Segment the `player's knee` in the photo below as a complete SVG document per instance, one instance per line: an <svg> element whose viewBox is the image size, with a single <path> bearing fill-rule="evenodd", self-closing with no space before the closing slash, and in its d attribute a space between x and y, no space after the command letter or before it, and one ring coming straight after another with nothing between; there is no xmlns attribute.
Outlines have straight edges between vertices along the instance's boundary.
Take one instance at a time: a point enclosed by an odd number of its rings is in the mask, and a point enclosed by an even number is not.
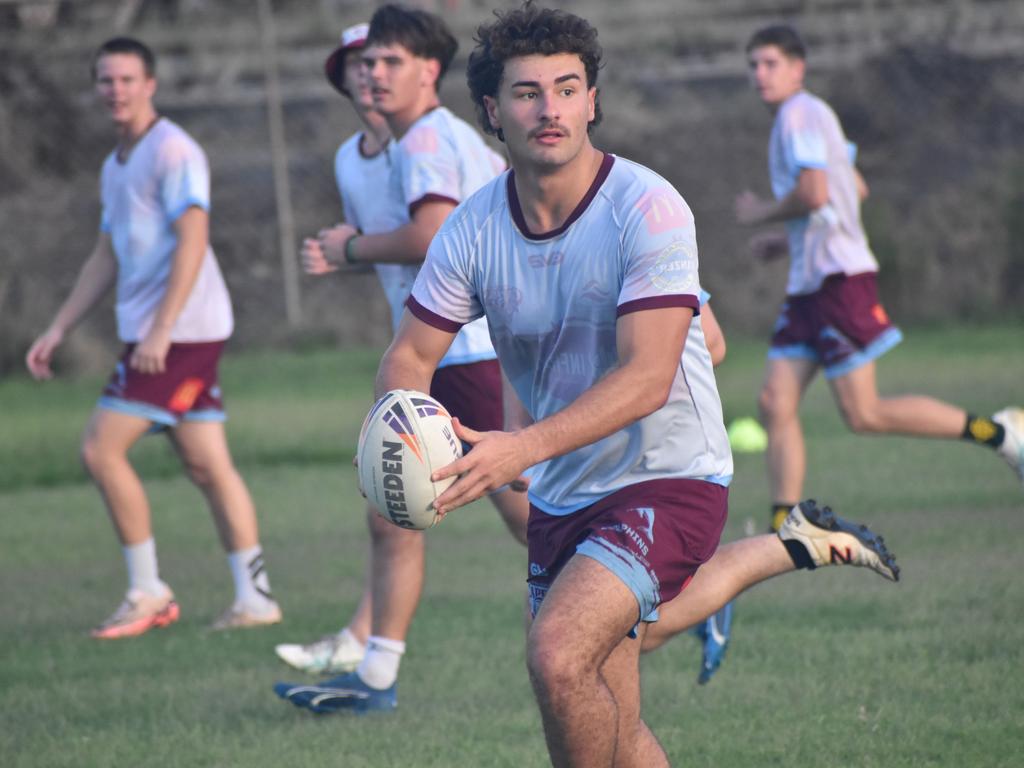
<svg viewBox="0 0 1024 768"><path fill-rule="evenodd" d="M214 468L205 463L191 460L184 460L184 467L187 475L194 484L201 489L207 489L215 486L215 473Z"/></svg>
<svg viewBox="0 0 1024 768"><path fill-rule="evenodd" d="M840 413L848 428L853 432L859 434L865 434L876 433L884 431L884 426L875 409L856 404L840 404Z"/></svg>
<svg viewBox="0 0 1024 768"><path fill-rule="evenodd" d="M774 387L766 386L761 389L758 398L758 408L761 420L765 425L796 413L796 404L788 397L781 394Z"/></svg>
<svg viewBox="0 0 1024 768"><path fill-rule="evenodd" d="M527 666L531 680L537 689L544 692L549 697L559 692L569 691L575 688L584 672L585 662L570 643L552 633L535 628L529 635L527 653Z"/></svg>
<svg viewBox="0 0 1024 768"><path fill-rule="evenodd" d="M110 451L104 447L103 443L93 435L86 435L82 440L79 451L79 457L83 467L93 478L102 474L104 469L109 463L111 458Z"/></svg>

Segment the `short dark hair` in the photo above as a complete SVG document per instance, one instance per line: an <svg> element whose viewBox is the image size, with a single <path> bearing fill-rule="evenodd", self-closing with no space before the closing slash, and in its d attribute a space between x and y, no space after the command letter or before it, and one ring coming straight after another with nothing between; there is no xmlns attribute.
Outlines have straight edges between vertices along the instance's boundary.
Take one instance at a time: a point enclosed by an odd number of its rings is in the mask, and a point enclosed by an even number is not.
<svg viewBox="0 0 1024 768"><path fill-rule="evenodd" d="M153 51L144 43L134 38L128 37L115 37L104 42L96 51L92 60L91 70L94 81L97 73L97 62L104 56L114 54L124 54L135 55L141 59L147 77L151 78L155 76L156 68L156 60Z"/></svg>
<svg viewBox="0 0 1024 768"><path fill-rule="evenodd" d="M588 89L596 86L601 61L602 51L597 39L597 30L585 19L564 11L539 7L529 0L519 8L505 12L495 11L496 22L479 26L474 40L477 44L469 57L467 68L467 79L481 129L503 140L502 133L491 126L484 103L484 96L496 97L503 75L505 63L508 59L537 54L546 56L567 53L579 55L585 70ZM595 115L588 125L588 132L602 120L599 98L595 97Z"/></svg>
<svg viewBox="0 0 1024 768"><path fill-rule="evenodd" d="M791 25L779 24L762 28L753 34L749 40L745 49L748 53L757 48L768 46L777 46L787 57L805 60L807 55L806 47L798 32Z"/></svg>
<svg viewBox="0 0 1024 768"><path fill-rule="evenodd" d="M440 67L437 83L438 87L457 51L458 43L443 20L437 15L418 9L412 9L393 4L381 6L375 13L370 22L366 45L386 44L398 44L409 50L415 57L438 60Z"/></svg>

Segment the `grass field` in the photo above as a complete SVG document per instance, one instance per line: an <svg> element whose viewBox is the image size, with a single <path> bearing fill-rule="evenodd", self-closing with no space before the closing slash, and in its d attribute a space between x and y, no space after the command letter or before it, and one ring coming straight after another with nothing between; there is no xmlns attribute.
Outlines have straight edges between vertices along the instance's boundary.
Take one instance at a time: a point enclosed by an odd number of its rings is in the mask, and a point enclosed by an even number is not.
<svg viewBox="0 0 1024 768"><path fill-rule="evenodd" d="M287 617L279 628L213 634L205 626L231 601L230 575L197 492L181 477L163 440L148 439L135 454L151 492L162 574L176 590L183 612L179 625L132 640L99 644L86 631L116 605L124 588L123 561L96 494L76 463L77 436L100 385L98 378L34 385L23 379L0 381L4 412L0 434L0 765L15 766L543 766L548 762L525 672L521 618L525 558L485 503L452 515L429 535L428 584L403 665L397 714L365 718L313 717L278 700L270 689L276 679L310 680L278 663L274 643L310 639L338 627L358 596L366 536L350 461L378 356L370 351L235 355L223 367L234 455L257 500L272 583ZM646 717L678 766L1021 766L1024 759L1024 493L1001 459L976 447L901 438L852 437L844 430L820 381L811 391L804 411L810 458L809 494L881 529L903 568L903 581L895 586L864 570L832 569L783 577L740 598L730 655L709 687L695 685L700 649L685 635L644 660ZM881 391L923 390L986 413L1024 396L1024 330L1004 328L917 331L879 366ZM731 338L730 356L718 377L728 417L753 414L764 345ZM761 456L739 455L726 539L765 522L768 501Z"/></svg>

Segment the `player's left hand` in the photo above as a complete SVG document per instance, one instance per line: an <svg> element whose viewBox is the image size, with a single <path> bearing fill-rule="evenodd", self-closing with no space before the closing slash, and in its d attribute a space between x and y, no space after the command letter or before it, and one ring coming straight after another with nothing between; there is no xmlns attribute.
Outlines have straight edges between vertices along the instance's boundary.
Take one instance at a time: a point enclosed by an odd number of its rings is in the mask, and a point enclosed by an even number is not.
<svg viewBox="0 0 1024 768"><path fill-rule="evenodd" d="M522 446L515 433L499 431L480 432L464 427L458 419L454 417L453 424L457 438L472 446L472 450L459 459L433 473L432 478L435 482L457 475L459 479L435 501L434 507L442 517L452 510L470 503L508 484L524 482L523 471L530 465Z"/></svg>
<svg viewBox="0 0 1024 768"><path fill-rule="evenodd" d="M147 335L134 349L129 361L130 367L142 373L151 374L163 373L165 369L166 358L171 343L169 332L156 329L152 329Z"/></svg>
<svg viewBox="0 0 1024 768"><path fill-rule="evenodd" d="M332 228L320 230L317 237L324 257L329 264L336 266L342 266L346 264L345 249L348 240L359 233L355 228L347 224L340 224Z"/></svg>

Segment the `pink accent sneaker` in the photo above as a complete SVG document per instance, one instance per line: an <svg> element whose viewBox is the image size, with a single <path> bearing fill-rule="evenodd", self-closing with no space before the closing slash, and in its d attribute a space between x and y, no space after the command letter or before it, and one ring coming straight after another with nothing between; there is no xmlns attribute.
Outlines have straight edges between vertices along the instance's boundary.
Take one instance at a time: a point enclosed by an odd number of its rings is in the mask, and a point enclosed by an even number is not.
<svg viewBox="0 0 1024 768"><path fill-rule="evenodd" d="M180 613L180 609L169 589L164 596L153 596L138 590L129 590L123 602L107 620L91 631L92 637L99 639L115 639L140 635L155 627L165 627L178 620Z"/></svg>

